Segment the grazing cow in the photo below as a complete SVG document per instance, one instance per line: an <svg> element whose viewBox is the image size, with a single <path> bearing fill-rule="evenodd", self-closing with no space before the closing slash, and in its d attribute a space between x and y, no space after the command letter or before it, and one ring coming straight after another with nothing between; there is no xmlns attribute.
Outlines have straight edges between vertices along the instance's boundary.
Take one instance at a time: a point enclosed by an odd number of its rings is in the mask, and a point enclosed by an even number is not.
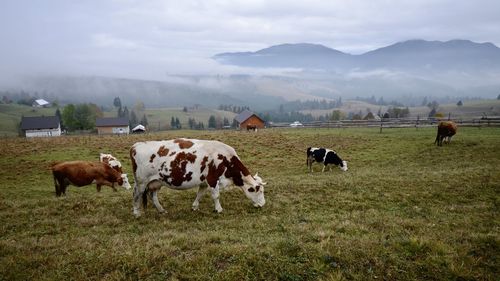
<svg viewBox="0 0 500 281"><path fill-rule="evenodd" d="M138 142L131 147L130 152L135 180L133 204L135 216L140 216L140 202L141 196L143 207L147 206L147 196L149 195L158 211L162 213L165 211L158 201L157 193L163 185L173 189L184 190L199 186L196 198L192 205L193 211L198 209L200 200L209 186L217 213L223 212L219 200L219 190L232 184L239 187L248 198L252 200L255 207L261 207L265 204L264 191L264 183L258 175L252 176L249 171L242 163L233 148L223 143L216 141L189 139L176 139L174 140Z"/></svg>
<svg viewBox="0 0 500 281"><path fill-rule="evenodd" d="M88 185L95 182L97 186L97 191L100 191L103 184L114 188L113 183L117 183L121 186L127 189L131 188L130 184L124 180L124 176L112 168L107 164L99 162L83 161L69 161L67 162L61 162L53 164L51 167L54 179L56 194L57 196L64 195L67 187L69 184L79 187Z"/></svg>
<svg viewBox="0 0 500 281"><path fill-rule="evenodd" d="M322 172L324 172L325 168L330 164L338 165L343 172L348 170L347 166L347 162L342 160L335 151L328 149L323 148L309 147L307 150L307 166L312 174L312 164L315 162L322 163L324 164ZM330 168L331 171L331 165Z"/></svg>
<svg viewBox="0 0 500 281"><path fill-rule="evenodd" d="M100 157L99 158L100 162L106 163L107 164L113 168L115 170L122 174L124 181L125 182L129 185L128 183L129 183L127 175L123 173L122 166L120 162L117 158L110 154L108 154L100 153ZM113 188L114 191L116 191L116 189L113 184L112 188Z"/></svg>
<svg viewBox="0 0 500 281"><path fill-rule="evenodd" d="M443 142L447 143L451 143L451 138L456 134L457 130L457 126L454 122L450 121L443 121L438 124L437 135L435 140L435 144L439 145L437 146L442 146Z"/></svg>

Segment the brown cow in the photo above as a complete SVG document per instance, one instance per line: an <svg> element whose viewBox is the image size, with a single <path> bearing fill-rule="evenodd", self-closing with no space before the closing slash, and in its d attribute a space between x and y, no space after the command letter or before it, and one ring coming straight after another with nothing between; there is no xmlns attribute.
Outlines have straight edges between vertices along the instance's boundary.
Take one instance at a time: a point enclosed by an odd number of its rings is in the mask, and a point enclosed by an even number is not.
<svg viewBox="0 0 500 281"><path fill-rule="evenodd" d="M438 124L438 126L437 135L435 140L435 144L439 145L437 146L442 146L443 142L444 139L445 143L450 143L451 141L452 136L456 134L457 130L457 126L454 122L450 121L443 121Z"/></svg>
<svg viewBox="0 0 500 281"><path fill-rule="evenodd" d="M107 164L101 162L81 161L69 161L67 162L54 163L51 167L54 179L56 194L58 196L65 195L66 188L69 184L79 187L89 185L95 182L97 186L97 191L100 191L103 184L111 187L116 191L113 185L115 182L126 189L130 189L131 187L128 181L123 175L112 168Z"/></svg>

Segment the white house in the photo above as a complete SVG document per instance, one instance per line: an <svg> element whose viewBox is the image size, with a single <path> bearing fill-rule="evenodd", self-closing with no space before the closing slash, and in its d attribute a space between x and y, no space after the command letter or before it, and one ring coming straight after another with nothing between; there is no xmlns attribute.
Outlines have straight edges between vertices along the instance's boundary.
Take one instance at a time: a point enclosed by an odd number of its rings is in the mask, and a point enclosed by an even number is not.
<svg viewBox="0 0 500 281"><path fill-rule="evenodd" d="M61 130L60 121L57 116L40 116L36 117L22 117L21 124L21 129L25 137L52 137L61 135Z"/></svg>
<svg viewBox="0 0 500 281"><path fill-rule="evenodd" d="M33 108L34 107L49 107L50 105L51 104L47 101L43 99L38 99L36 100L32 103Z"/></svg>

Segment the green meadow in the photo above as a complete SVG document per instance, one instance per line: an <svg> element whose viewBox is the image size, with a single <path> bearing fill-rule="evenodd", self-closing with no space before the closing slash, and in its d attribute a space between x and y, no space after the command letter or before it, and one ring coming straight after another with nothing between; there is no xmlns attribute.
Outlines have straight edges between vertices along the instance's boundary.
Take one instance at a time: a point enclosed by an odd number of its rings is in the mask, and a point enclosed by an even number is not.
<svg viewBox="0 0 500 281"><path fill-rule="evenodd" d="M122 136L69 136L47 139L1 138L0 145L0 280L321 280L498 280L500 245L500 128L460 128L450 145L434 146L435 128L412 129L385 129L381 135L378 129L267 129L252 133L244 131L170 131L154 134ZM163 187L158 196L167 213L159 214L150 203L141 218L132 215L132 190L119 189L116 193L106 186L99 194L94 185L78 188L69 186L66 197L56 198L49 165L55 161L72 160L97 160L100 152L111 153L119 159L133 184L128 148L137 141L178 138L218 139L234 147L251 173L257 172L267 182L265 193L267 204L257 210L239 189L234 188L221 192L222 214L214 213L211 197L207 194L201 202L199 211L190 210L197 190L176 191ZM335 149L348 164L349 170L344 172L337 168L321 173L321 166L315 163L313 175L307 171L305 154L307 146L321 146Z"/></svg>

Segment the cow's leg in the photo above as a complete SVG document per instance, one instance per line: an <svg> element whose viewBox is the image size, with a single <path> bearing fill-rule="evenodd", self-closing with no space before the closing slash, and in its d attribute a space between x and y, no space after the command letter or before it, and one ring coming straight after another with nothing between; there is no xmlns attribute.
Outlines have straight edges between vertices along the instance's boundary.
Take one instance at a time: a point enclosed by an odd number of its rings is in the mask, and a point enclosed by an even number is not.
<svg viewBox="0 0 500 281"><path fill-rule="evenodd" d="M216 186L211 188L211 195L214 202L215 210L217 213L221 213L223 210L220 203L219 199L220 193L219 185L219 181L218 180Z"/></svg>
<svg viewBox="0 0 500 281"><path fill-rule="evenodd" d="M98 192L102 191L101 190L101 185L100 184L96 184L97 193Z"/></svg>
<svg viewBox="0 0 500 281"><path fill-rule="evenodd" d="M151 197L152 200L156 208L160 213L164 213L165 211L164 209L159 202L158 198L157 193L160 189L162 185L162 182L158 180L154 180L150 182L149 182L147 186L147 191Z"/></svg>
<svg viewBox="0 0 500 281"><path fill-rule="evenodd" d="M200 185L198 190L196 198L193 203L192 206L192 210L196 211L197 210L199 209L199 203L204 194L206 193L208 185L203 184L201 185Z"/></svg>
<svg viewBox="0 0 500 281"><path fill-rule="evenodd" d="M137 181L134 185L133 202L133 213L136 217L140 217L141 215L140 208L141 204L141 200L143 196L144 190L144 188L143 188L137 184Z"/></svg>
<svg viewBox="0 0 500 281"><path fill-rule="evenodd" d="M327 165L328 164L324 164L322 171L323 172L324 172Z"/></svg>
<svg viewBox="0 0 500 281"><path fill-rule="evenodd" d="M163 213L165 213L166 212L164 208L163 208L159 202L157 194L158 191L154 190L156 191L151 192L152 198L152 200L154 204L158 211L158 212Z"/></svg>
<svg viewBox="0 0 500 281"><path fill-rule="evenodd" d="M61 189L60 184L55 174L53 174L54 180L54 182L56 194L57 197L61 196Z"/></svg>

